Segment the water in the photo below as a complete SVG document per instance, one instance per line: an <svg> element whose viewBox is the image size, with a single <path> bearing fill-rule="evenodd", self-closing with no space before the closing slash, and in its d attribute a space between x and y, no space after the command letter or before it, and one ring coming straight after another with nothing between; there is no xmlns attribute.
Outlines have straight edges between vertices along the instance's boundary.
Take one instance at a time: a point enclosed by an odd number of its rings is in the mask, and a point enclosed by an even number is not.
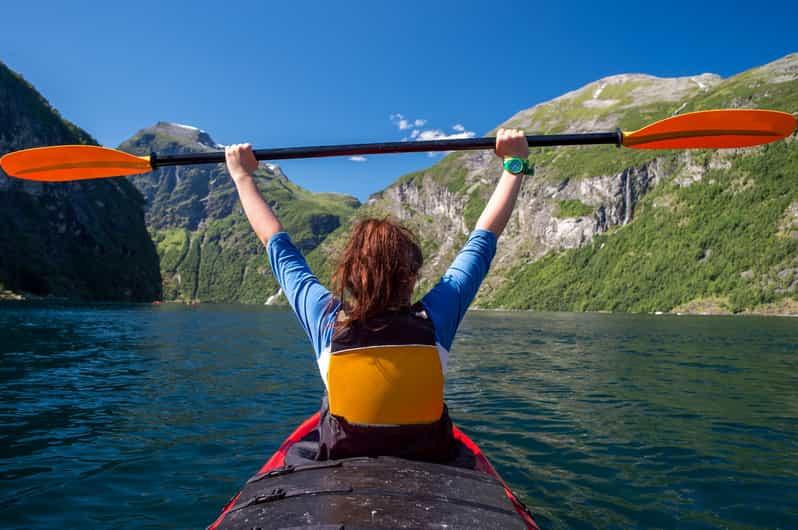
<svg viewBox="0 0 798 530"><path fill-rule="evenodd" d="M798 323L795 319L471 312L463 324L451 356L446 392L453 419L482 447L502 475L525 500L543 528L798 528ZM322 386L305 337L289 312L279 309L241 306L100 306L0 304L0 528L203 528L298 423L317 408Z"/></svg>

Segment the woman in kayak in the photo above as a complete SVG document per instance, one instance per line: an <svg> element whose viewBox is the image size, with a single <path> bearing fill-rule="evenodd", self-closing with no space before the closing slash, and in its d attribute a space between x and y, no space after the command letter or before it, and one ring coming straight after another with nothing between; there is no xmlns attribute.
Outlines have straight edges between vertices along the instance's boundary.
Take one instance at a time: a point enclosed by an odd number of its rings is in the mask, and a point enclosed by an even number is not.
<svg viewBox="0 0 798 530"><path fill-rule="evenodd" d="M499 129L494 152L504 160L504 170L496 188L463 248L440 281L414 306L410 302L423 258L414 234L389 219L364 219L356 222L332 279L332 292L320 283L259 191L251 174L259 167L248 143L226 146L226 161L248 220L267 250L273 273L315 349L319 369L326 388L319 425L319 446L316 458L321 460L360 456L394 456L418 460L445 461L456 456L451 422L442 396L448 353L459 325L487 272L496 248L496 242L511 214L527 167L528 145L523 131Z"/></svg>

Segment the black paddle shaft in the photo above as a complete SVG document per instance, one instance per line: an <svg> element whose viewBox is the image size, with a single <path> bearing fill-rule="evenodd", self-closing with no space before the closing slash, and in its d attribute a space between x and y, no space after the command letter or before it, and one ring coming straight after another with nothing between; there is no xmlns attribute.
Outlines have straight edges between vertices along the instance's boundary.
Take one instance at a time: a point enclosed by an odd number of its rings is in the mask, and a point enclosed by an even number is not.
<svg viewBox="0 0 798 530"><path fill-rule="evenodd" d="M256 160L275 160L399 153L488 149L495 146L496 139L491 137L477 138L361 144L264 149L254 150ZM530 147L537 147L610 144L618 146L622 145L623 133L619 130L613 132L551 135L531 135L526 137ZM225 154L221 151L204 153L163 155L150 154L150 164L153 169L165 166L218 163L225 163Z"/></svg>

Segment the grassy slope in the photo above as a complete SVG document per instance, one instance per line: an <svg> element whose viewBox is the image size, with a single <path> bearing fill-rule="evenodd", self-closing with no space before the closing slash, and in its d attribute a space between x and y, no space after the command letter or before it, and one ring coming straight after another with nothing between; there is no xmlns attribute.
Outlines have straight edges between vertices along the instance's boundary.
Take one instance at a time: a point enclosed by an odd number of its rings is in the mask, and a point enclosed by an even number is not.
<svg viewBox="0 0 798 530"><path fill-rule="evenodd" d="M597 238L587 247L549 256L535 263L516 266L509 279L487 304L496 307L572 310L655 311L687 306L691 302L710 299L717 308L736 312L796 298L796 292L786 290L796 278L792 270L798 266L798 239L780 233L779 227L788 206L798 201L798 142L781 142L733 156L730 168L712 170L703 181L682 189L671 179L643 199L633 223ZM725 81L711 91L688 100L682 112L741 106L798 112L798 81L771 83L761 70L753 70ZM609 161L578 160L585 154L575 150L566 164L561 157L556 163L566 168L574 164L578 172L595 173ZM707 161L714 155L708 151L693 152L694 158ZM625 156L615 160L625 165L632 161ZM669 207L656 207L658 200ZM673 156L667 152L658 156Z"/></svg>
<svg viewBox="0 0 798 530"><path fill-rule="evenodd" d="M647 196L638 207L639 216L633 223L596 238L591 245L559 254L552 254L537 262L516 267L505 284L495 294L489 306L546 310L588 310L643 311L668 310L697 298L721 298L729 310L737 311L789 297L787 293L776 293L792 282L792 275L778 273L798 266L798 239L780 233L779 226L787 207L798 199L795 177L798 173L798 142L781 142L767 147L760 152L736 158L730 169L711 171L707 182L681 188L673 183L663 185ZM664 197L666 206L655 206Z"/></svg>

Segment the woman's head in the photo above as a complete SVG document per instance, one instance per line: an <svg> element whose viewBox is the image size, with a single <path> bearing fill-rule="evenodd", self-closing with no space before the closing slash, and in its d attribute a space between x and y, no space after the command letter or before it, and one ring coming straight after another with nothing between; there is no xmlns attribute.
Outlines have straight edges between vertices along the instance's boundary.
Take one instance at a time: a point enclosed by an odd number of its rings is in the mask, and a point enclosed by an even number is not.
<svg viewBox="0 0 798 530"><path fill-rule="evenodd" d="M409 307L418 272L422 265L422 255L414 233L390 219L365 218L355 223L349 240L333 275L332 284L334 293L345 303L347 324L367 319L388 310L396 310Z"/></svg>

